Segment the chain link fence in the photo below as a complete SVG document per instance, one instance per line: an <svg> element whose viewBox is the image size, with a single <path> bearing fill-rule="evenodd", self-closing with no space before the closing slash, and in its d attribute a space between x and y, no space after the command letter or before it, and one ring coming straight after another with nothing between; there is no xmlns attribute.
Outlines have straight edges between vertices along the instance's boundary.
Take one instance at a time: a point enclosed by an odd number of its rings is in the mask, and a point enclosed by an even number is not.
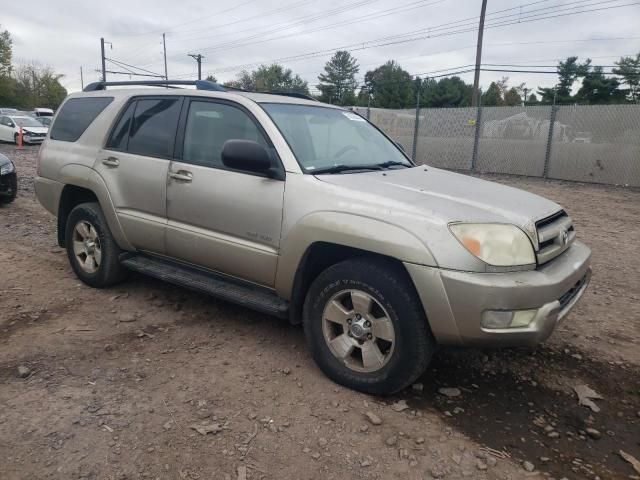
<svg viewBox="0 0 640 480"><path fill-rule="evenodd" d="M532 176L556 179L640 187L640 105L574 105L570 106L538 106L420 109L417 114L415 109L400 110L354 107L355 111L366 117L397 142L419 163L447 169Z"/></svg>

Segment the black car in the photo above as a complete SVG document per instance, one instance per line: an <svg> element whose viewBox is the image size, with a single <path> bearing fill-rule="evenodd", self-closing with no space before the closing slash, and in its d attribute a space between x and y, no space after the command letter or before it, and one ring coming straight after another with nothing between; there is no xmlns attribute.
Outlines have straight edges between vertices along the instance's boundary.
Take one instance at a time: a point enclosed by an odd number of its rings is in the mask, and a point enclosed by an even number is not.
<svg viewBox="0 0 640 480"><path fill-rule="evenodd" d="M15 166L9 158L2 154L0 154L0 204L11 203L16 198L17 192L17 176Z"/></svg>

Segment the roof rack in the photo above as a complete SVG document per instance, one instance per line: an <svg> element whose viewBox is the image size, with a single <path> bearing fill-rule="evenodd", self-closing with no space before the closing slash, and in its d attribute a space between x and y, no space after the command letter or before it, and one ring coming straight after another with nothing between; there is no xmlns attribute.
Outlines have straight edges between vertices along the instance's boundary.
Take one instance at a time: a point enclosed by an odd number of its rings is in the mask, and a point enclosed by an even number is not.
<svg viewBox="0 0 640 480"><path fill-rule="evenodd" d="M315 101L319 101L317 99L309 95L303 93L293 92L268 91L264 91L266 92L255 92L258 93L270 94L273 95L286 96L303 99Z"/></svg>
<svg viewBox="0 0 640 480"><path fill-rule="evenodd" d="M195 86L198 90L221 91L225 91L225 88L214 82L203 80L137 80L133 81L96 82L94 82L86 86L82 91L87 92L105 90L109 86L153 86L170 87L178 85L191 86Z"/></svg>

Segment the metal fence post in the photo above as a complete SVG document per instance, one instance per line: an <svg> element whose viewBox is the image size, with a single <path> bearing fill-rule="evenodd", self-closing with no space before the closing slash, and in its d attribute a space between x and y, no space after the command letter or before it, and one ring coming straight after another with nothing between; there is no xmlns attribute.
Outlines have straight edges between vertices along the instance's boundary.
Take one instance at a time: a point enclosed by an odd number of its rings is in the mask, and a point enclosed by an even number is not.
<svg viewBox="0 0 640 480"><path fill-rule="evenodd" d="M478 99L478 103L476 119L474 140L472 157L471 162L471 171L475 171L477 162L478 151L480 138L481 129L482 113L483 106L482 105L482 92L483 91L479 90Z"/></svg>
<svg viewBox="0 0 640 480"><path fill-rule="evenodd" d="M369 88L367 91L367 99L366 118L368 120L370 120L370 114L371 92Z"/></svg>
<svg viewBox="0 0 640 480"><path fill-rule="evenodd" d="M415 163L417 152L417 146L419 127L420 103L420 96L421 84L420 79L418 76L416 79L416 92L417 90L416 99L416 112L415 116L414 129L412 149L412 159Z"/></svg>
<svg viewBox="0 0 640 480"><path fill-rule="evenodd" d="M558 108L554 103L551 107L550 122L547 142L543 175L544 178L548 178L549 169L550 161L552 150L552 146L554 127L556 117Z"/></svg>

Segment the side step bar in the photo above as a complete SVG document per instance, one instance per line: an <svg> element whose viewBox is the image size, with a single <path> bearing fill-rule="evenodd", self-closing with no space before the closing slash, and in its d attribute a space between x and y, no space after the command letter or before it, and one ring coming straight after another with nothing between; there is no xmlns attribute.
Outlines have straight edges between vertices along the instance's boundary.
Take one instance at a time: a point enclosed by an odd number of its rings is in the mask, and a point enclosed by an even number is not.
<svg viewBox="0 0 640 480"><path fill-rule="evenodd" d="M144 255L125 253L120 256L121 263L128 269L166 281L170 283L210 295L214 297L241 305L263 313L281 318L288 318L289 303L279 297L271 290L221 275L207 272L167 260Z"/></svg>

